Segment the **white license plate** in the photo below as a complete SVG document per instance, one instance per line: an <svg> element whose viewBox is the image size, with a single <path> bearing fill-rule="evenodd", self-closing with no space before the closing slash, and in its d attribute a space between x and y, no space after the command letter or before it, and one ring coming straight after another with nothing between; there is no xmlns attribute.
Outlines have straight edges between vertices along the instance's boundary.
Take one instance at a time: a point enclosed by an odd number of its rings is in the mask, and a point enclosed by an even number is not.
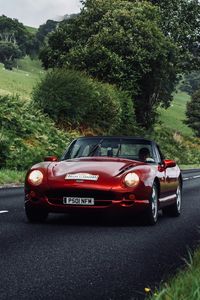
<svg viewBox="0 0 200 300"><path fill-rule="evenodd" d="M87 198L71 197L63 197L63 204L68 205L84 205L82 206L86 205L87 206L94 205L94 198Z"/></svg>

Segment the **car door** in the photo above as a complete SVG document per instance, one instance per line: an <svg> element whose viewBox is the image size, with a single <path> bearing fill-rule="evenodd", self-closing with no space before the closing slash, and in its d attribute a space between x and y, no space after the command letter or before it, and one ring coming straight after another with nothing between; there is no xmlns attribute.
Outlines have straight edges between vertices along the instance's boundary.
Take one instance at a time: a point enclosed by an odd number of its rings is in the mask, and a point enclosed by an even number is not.
<svg viewBox="0 0 200 300"><path fill-rule="evenodd" d="M170 166L166 167L164 161L165 163L165 159L164 156L161 151L158 145L156 145L157 152L158 166L158 171L160 182L160 203L164 205L172 201L176 197L177 179L177 167L175 166Z"/></svg>

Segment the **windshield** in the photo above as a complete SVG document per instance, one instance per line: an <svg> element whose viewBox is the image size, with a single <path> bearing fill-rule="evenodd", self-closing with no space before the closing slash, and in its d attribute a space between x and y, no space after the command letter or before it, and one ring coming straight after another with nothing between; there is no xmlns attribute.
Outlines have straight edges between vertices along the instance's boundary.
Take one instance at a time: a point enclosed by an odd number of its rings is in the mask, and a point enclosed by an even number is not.
<svg viewBox="0 0 200 300"><path fill-rule="evenodd" d="M73 142L68 149L63 158L64 159L70 159L82 157L89 157L93 156L102 157L116 157L148 162L155 162L155 159L153 151L151 142L146 140L139 139L111 138L113 139L107 138L103 138L89 138L79 139Z"/></svg>

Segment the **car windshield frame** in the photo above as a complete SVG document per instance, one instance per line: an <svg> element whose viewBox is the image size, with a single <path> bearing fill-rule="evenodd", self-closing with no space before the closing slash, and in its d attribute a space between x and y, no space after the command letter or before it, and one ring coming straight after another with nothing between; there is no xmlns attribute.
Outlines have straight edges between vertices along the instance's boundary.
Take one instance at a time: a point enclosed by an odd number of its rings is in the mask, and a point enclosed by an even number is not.
<svg viewBox="0 0 200 300"><path fill-rule="evenodd" d="M80 138L73 141L69 146L60 160L65 160L86 157L99 157L103 158L105 157L120 158L139 161L145 161L140 159L139 159L138 155L139 151L142 147L150 149L149 150L150 155L149 159L145 160L146 163L157 163L157 157L155 149L152 141L140 138L116 137L87 137L83 138ZM128 149L129 148L133 151L135 151L134 155L127 155L123 152ZM134 145L136 149L129 147L127 145ZM99 153L101 149L101 154ZM102 148L104 151L103 153ZM104 152L107 151L107 153Z"/></svg>

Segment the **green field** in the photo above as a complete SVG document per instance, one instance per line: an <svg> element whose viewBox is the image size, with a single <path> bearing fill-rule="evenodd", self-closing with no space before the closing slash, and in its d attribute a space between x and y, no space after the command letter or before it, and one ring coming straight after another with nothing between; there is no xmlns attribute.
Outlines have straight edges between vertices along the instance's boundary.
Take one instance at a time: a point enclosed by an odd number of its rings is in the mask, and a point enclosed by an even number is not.
<svg viewBox="0 0 200 300"><path fill-rule="evenodd" d="M190 100L190 96L187 94L183 92L179 92L174 94L174 99L170 106L167 110L163 109L159 110L160 115L160 119L164 124L167 127L173 130L175 130L185 135L189 136L193 135L192 130L186 125L182 121L186 119L185 113L186 107L186 103Z"/></svg>
<svg viewBox="0 0 200 300"><path fill-rule="evenodd" d="M36 33L38 29L34 27L26 26L25 26L30 33L35 34L36 34Z"/></svg>
<svg viewBox="0 0 200 300"><path fill-rule="evenodd" d="M18 61L18 67L13 69L12 71L8 70L5 70L3 64L0 64L0 95L15 94L13 95L18 94L21 98L26 99L30 99L32 90L34 85L44 76L45 71L43 70L39 61L37 60L31 60L28 56L23 59Z"/></svg>

